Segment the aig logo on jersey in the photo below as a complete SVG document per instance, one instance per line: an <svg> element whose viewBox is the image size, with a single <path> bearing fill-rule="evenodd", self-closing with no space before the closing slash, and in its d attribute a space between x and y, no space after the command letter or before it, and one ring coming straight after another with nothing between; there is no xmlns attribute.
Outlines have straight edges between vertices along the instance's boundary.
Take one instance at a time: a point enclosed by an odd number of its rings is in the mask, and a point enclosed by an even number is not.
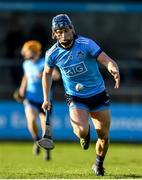
<svg viewBox="0 0 142 180"><path fill-rule="evenodd" d="M80 75L88 71L87 70L87 69L84 63L85 62L80 62L80 63L69 66L63 68L64 74L69 77L72 77Z"/></svg>

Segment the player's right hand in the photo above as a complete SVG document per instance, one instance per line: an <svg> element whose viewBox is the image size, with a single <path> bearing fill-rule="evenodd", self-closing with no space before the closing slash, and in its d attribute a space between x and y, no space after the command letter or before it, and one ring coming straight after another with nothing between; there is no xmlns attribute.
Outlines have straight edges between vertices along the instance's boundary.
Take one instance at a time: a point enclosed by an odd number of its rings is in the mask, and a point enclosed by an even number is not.
<svg viewBox="0 0 142 180"><path fill-rule="evenodd" d="M42 109L43 109L45 113L46 109L50 110L51 109L51 105L50 101L46 101L48 100L44 101L42 105Z"/></svg>
<svg viewBox="0 0 142 180"><path fill-rule="evenodd" d="M20 95L19 90L20 89L16 89L13 94L13 98L18 102L22 103L24 101L24 97Z"/></svg>

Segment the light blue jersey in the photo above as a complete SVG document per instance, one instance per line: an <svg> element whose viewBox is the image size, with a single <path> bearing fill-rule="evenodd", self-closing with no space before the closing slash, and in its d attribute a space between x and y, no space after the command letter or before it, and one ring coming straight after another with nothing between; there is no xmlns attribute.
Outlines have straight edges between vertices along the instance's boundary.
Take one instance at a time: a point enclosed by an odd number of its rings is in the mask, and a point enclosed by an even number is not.
<svg viewBox="0 0 142 180"><path fill-rule="evenodd" d="M26 98L30 100L38 103L42 103L43 101L43 97L42 84L42 80L40 75L42 72L44 68L45 59L43 58L41 58L34 62L31 60L25 60L23 64L24 73L25 73L27 80L26 94Z"/></svg>
<svg viewBox="0 0 142 180"><path fill-rule="evenodd" d="M45 65L49 66L49 67L53 68L56 66L60 69L62 77L65 90L66 93L70 95L85 98L95 95L103 91L104 91L105 87L103 78L99 71L98 66L96 59L96 58L102 51L98 45L92 40L88 38L80 36L76 36L73 46L69 49L67 49L60 47L58 43L55 44L47 51L45 61ZM75 87L78 82L82 84L84 88L80 91L77 91Z"/></svg>

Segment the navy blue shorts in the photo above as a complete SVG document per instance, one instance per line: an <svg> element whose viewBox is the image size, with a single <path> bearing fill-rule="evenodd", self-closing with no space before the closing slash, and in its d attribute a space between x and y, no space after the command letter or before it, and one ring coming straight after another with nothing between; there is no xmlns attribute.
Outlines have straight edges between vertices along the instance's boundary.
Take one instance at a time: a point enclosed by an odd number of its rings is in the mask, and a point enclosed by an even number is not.
<svg viewBox="0 0 142 180"><path fill-rule="evenodd" d="M25 99L24 102L24 106L26 107L30 107L35 109L40 113L46 114L45 113L42 108L42 103L38 103L28 99Z"/></svg>
<svg viewBox="0 0 142 180"><path fill-rule="evenodd" d="M96 95L86 98L82 98L74 96L73 96L66 94L66 101L70 109L83 109L88 111L89 112L93 112L109 109L110 105L110 98L107 92L105 91L102 92Z"/></svg>

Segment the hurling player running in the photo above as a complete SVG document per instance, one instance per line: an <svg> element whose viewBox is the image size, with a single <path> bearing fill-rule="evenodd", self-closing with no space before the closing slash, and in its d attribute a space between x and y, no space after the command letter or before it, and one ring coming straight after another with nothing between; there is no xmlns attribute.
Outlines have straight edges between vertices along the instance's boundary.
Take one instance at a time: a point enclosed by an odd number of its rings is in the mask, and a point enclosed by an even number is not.
<svg viewBox="0 0 142 180"><path fill-rule="evenodd" d="M110 107L109 96L106 90L102 76L99 70L97 62L103 64L108 70L114 79L115 81L115 88L119 88L120 79L119 70L117 65L115 61L108 56L99 46L96 42L89 38L84 37L76 34L72 23L69 17L65 14L59 14L53 18L52 23L52 37L58 41L47 51L45 61L45 66L42 79L43 83L44 101L42 106L45 111L46 108L50 108L51 105L49 97L51 77L54 67L57 66L60 70L62 77L65 90L67 103L69 107L70 117L70 121L72 125L73 130L76 135L80 140L81 147L85 150L89 149L90 137L90 128L88 120L89 116L91 117L93 123L97 133L98 137L96 145L96 161L92 167L92 169L96 174L98 176L104 176L104 168L103 163L108 149L109 143L109 133L111 117L110 116ZM76 84L81 84L81 89L76 89Z"/></svg>
<svg viewBox="0 0 142 180"><path fill-rule="evenodd" d="M19 94L19 100L17 97L17 101L23 99L23 101L27 123L28 129L32 137L34 142L33 149L33 153L37 156L40 152L40 148L37 144L37 141L40 139L38 129L37 123L37 119L39 116L42 132L43 135L45 132L45 113L41 107L42 105L43 100L42 79L42 75L44 67L45 62L45 58L41 58L41 54L42 46L40 42L35 40L31 40L26 42L25 42L21 50L21 54L25 60L23 63L23 67L24 73L18 94ZM53 78L57 80L58 78L58 72L59 71L55 70L52 77ZM47 160L48 156L48 151L45 151L45 155L44 159Z"/></svg>

